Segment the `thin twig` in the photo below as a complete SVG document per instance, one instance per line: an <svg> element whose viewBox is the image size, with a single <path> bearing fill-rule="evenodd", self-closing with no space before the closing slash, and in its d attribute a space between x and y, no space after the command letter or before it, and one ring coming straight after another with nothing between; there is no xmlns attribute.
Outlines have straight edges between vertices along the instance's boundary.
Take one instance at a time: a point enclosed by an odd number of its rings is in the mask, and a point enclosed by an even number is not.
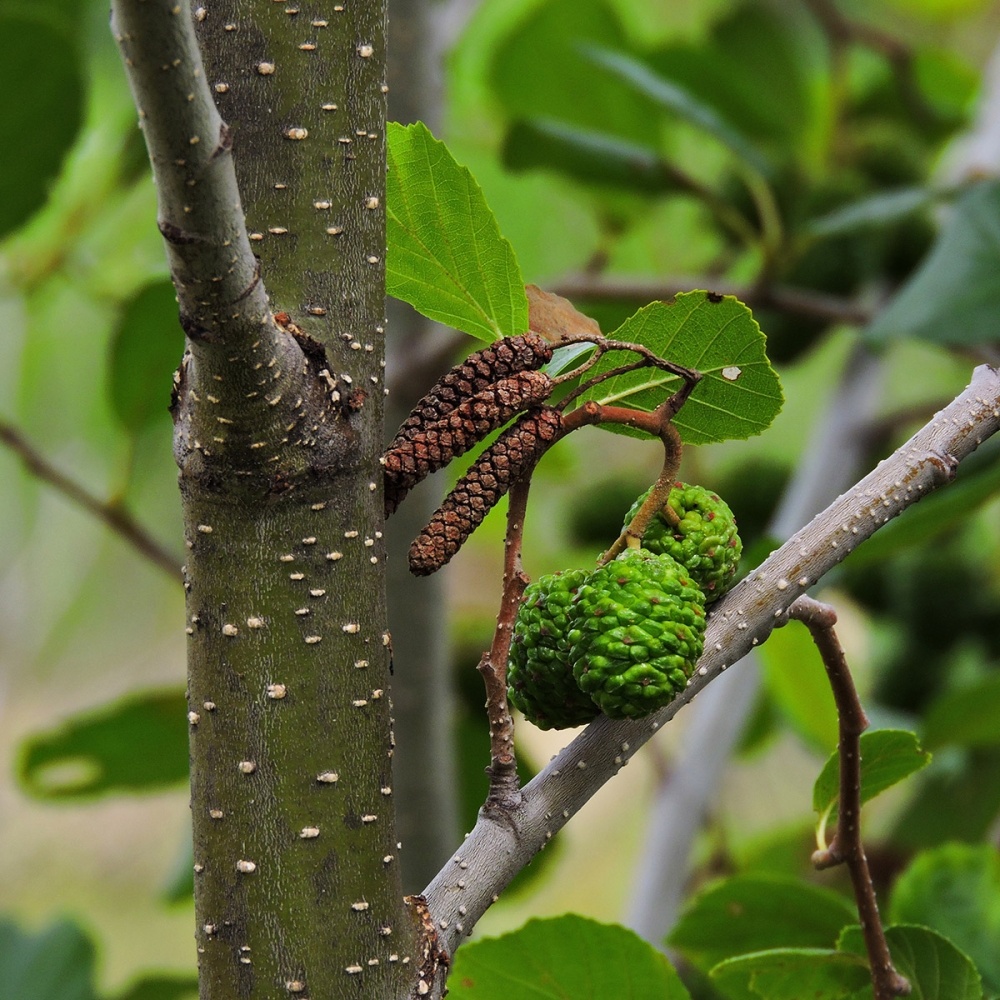
<svg viewBox="0 0 1000 1000"><path fill-rule="evenodd" d="M487 714L490 726L491 760L489 768L490 788L486 806L504 809L520 803L519 784L513 738L513 721L507 701L507 666L515 621L522 596L529 581L522 568L521 551L528 495L530 487L530 477L523 477L513 484L509 494L504 556L503 592L496 627L490 649L485 652L477 668L483 677L487 696Z"/></svg>
<svg viewBox="0 0 1000 1000"><path fill-rule="evenodd" d="M164 548L122 507L111 501L103 501L51 465L27 440L17 428L5 421L0 421L0 441L19 457L27 469L40 480L47 483L78 506L102 522L126 541L139 553L175 579L180 576L180 561Z"/></svg>
<svg viewBox="0 0 1000 1000"><path fill-rule="evenodd" d="M861 793L861 767L860 736L869 723L859 699L848 664L834 627L837 620L835 609L803 594L788 609L788 616L803 623L807 627L823 661L837 707L839 723L839 794L837 830L829 846L813 854L813 863L819 870L844 863L850 874L869 960L875 1000L887 1000L910 993L911 985L894 968L879 914L876 897L860 833Z"/></svg>

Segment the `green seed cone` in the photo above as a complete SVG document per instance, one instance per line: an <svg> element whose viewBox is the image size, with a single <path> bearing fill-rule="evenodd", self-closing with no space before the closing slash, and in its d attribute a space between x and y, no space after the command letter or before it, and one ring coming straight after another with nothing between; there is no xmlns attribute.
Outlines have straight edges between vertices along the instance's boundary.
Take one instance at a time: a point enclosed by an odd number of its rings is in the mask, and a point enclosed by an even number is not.
<svg viewBox="0 0 1000 1000"><path fill-rule="evenodd" d="M742 545L732 511L721 498L700 486L678 483L669 495L667 505L676 517L676 525L661 509L653 519L643 537L642 546L652 553L669 555L684 566L704 593L709 604L726 593L733 583L742 551ZM632 506L625 518L625 526L631 521L650 492L648 489Z"/></svg>
<svg viewBox="0 0 1000 1000"><path fill-rule="evenodd" d="M643 549L630 549L607 565L598 569L580 586L573 604L573 618L568 636L569 657L578 686L611 718L638 718L667 705L685 686L703 649L705 626L704 595L684 566L668 555L658 555Z"/></svg>
<svg viewBox="0 0 1000 1000"><path fill-rule="evenodd" d="M577 726L591 721L598 713L596 705L577 685L569 658L569 649L566 639L573 610L573 598L590 573L585 570L575 569L542 577L526 588L515 624L507 675L509 701L530 721L542 729L559 729Z"/></svg>

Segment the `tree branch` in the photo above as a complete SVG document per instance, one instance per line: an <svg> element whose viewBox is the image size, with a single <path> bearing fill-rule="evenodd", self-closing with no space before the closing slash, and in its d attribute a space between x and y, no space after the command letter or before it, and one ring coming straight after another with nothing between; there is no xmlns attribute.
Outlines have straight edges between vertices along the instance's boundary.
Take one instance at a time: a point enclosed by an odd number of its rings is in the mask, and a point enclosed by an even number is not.
<svg viewBox="0 0 1000 1000"><path fill-rule="evenodd" d="M636 723L599 718L562 751L522 791L522 805L505 813L502 821L484 814L462 846L427 888L426 895L444 944L451 952L510 881L586 801L630 760L632 754L717 676L765 639L795 599L877 530L923 496L952 479L958 463L1000 428L1000 370L980 365L967 389L891 456L790 539L716 605L708 623L704 654L685 692L664 709Z"/></svg>
<svg viewBox="0 0 1000 1000"><path fill-rule="evenodd" d="M739 672L722 679L694 704L686 720L685 741L668 779L660 784L647 822L647 840L637 865L632 900L625 924L658 946L676 920L688 879L691 846L710 804L715 800L724 767L754 706L761 681L756 651L749 653ZM883 362L862 345L857 345L840 374L839 383L825 410L818 416L800 461L767 530L769 535L783 541L852 484L863 467L864 456L869 453L872 414L881 394Z"/></svg>
<svg viewBox="0 0 1000 1000"><path fill-rule="evenodd" d="M159 228L166 244L184 327L193 341L210 332L212 340L255 337L271 314L248 237L232 159L230 130L220 116L210 93L188 5L162 1L138 3L115 0L112 6L112 28L122 54L148 149L158 194Z"/></svg>
<svg viewBox="0 0 1000 1000"><path fill-rule="evenodd" d="M180 561L156 541L124 508L109 501L103 501L51 465L33 446L17 428L5 421L0 421L0 441L19 457L27 469L40 480L51 486L72 502L103 523L127 542L139 553L176 580L180 580Z"/></svg>
<svg viewBox="0 0 1000 1000"><path fill-rule="evenodd" d="M838 617L833 608L804 595L796 600L788 610L788 616L806 625L821 655L837 707L839 726L839 760L840 764L837 831L829 847L813 854L813 863L819 870L843 863L847 866L854 890L862 930L869 958L875 1000L891 1000L896 996L909 994L912 986L894 968L879 914L875 893L860 832L861 794L861 764L860 737L869 724L857 693L849 667L834 628Z"/></svg>

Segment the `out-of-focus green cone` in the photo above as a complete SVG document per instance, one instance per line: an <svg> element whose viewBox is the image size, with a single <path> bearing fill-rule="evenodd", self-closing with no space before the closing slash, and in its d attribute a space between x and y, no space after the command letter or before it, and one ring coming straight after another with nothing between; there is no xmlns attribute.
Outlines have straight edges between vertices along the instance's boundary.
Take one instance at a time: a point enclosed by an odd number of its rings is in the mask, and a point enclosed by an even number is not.
<svg viewBox="0 0 1000 1000"><path fill-rule="evenodd" d="M660 510L647 528L642 541L643 547L652 553L670 555L687 569L703 591L708 604L720 598L732 585L743 549L734 515L726 503L717 495L700 486L678 483L669 495L667 505L677 517L676 525ZM624 519L626 527L651 491L647 490L633 505Z"/></svg>
<svg viewBox="0 0 1000 1000"><path fill-rule="evenodd" d="M644 549L629 549L610 563L594 571L580 587L574 601L572 626L568 635L569 657L577 683L610 718L638 718L667 705L685 686L703 649L705 626L704 595L686 568L669 555L658 555Z"/></svg>
<svg viewBox="0 0 1000 1000"><path fill-rule="evenodd" d="M577 685L569 658L569 649L566 639L570 626L573 598L590 573L586 570L576 569L541 577L526 588L515 624L507 675L509 701L530 721L542 729L559 729L577 726L591 721L598 713L597 705Z"/></svg>

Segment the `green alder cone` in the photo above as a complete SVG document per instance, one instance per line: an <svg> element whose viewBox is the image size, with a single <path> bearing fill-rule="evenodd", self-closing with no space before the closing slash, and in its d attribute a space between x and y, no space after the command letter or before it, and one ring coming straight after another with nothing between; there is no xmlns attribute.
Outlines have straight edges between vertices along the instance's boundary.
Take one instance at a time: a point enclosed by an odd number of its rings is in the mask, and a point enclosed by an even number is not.
<svg viewBox="0 0 1000 1000"><path fill-rule="evenodd" d="M611 718L639 718L667 705L686 685L703 650L705 627L705 596L685 567L670 556L643 549L629 549L615 560L592 573L579 589L573 604L574 615L567 638L570 659L578 686Z"/></svg>
<svg viewBox="0 0 1000 1000"><path fill-rule="evenodd" d="M675 524L660 510L645 531L641 545L651 553L671 556L688 570L696 583L704 591L707 604L725 595L733 583L742 552L742 546L733 512L720 497L700 486L678 483L669 495L667 504L679 521ZM625 518L625 526L629 524L651 491L647 490L632 506Z"/></svg>
<svg viewBox="0 0 1000 1000"><path fill-rule="evenodd" d="M542 577L526 588L515 624L507 675L509 701L530 721L541 729L559 729L577 726L591 721L598 713L597 705L577 686L569 656L569 649L566 639L573 613L573 599L589 575L587 570L575 569Z"/></svg>

